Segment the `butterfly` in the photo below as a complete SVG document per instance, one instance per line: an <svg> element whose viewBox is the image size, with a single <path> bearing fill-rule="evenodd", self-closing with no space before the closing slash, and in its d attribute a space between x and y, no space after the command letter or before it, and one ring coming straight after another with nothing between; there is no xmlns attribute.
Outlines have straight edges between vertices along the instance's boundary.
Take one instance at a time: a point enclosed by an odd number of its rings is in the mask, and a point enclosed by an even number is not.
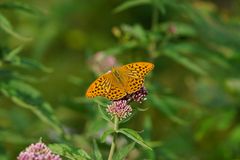
<svg viewBox="0 0 240 160"><path fill-rule="evenodd" d="M129 94L131 94L137 91L141 88L143 87L144 81L145 76L154 68L154 64L147 62L136 62L117 67L113 67L112 70L102 75L92 83L89 87L86 92L86 97L91 98L98 96L102 96L105 97L110 100L118 100Z"/></svg>

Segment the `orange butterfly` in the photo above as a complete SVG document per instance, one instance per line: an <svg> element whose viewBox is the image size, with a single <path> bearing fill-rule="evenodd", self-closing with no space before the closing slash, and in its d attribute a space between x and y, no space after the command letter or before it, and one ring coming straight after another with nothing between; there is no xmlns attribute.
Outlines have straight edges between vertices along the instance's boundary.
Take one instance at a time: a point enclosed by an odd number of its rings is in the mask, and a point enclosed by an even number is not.
<svg viewBox="0 0 240 160"><path fill-rule="evenodd" d="M132 63L119 67L113 67L112 70L102 75L91 84L88 89L86 93L86 97L91 98L98 96L102 96L107 98L110 100L118 100L129 94L133 93L137 91L142 87L143 87L145 75L149 73L154 67L154 64L147 62L134 62L136 63Z"/></svg>

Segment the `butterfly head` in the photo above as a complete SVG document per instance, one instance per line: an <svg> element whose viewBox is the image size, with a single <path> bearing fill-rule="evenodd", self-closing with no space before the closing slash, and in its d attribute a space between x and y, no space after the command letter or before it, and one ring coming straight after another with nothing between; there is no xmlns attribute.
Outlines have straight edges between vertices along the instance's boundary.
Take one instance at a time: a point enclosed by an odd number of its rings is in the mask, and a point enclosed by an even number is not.
<svg viewBox="0 0 240 160"><path fill-rule="evenodd" d="M116 67L112 67L112 70L111 71L114 76L118 78L120 77L119 71L118 71Z"/></svg>
<svg viewBox="0 0 240 160"><path fill-rule="evenodd" d="M111 70L112 73L116 72L116 68L113 66Z"/></svg>

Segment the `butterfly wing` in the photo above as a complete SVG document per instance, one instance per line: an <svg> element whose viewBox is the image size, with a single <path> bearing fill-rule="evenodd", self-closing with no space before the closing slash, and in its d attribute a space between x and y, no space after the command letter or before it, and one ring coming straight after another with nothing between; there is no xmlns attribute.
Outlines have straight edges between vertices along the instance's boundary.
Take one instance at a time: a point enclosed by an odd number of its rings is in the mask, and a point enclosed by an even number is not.
<svg viewBox="0 0 240 160"><path fill-rule="evenodd" d="M143 80L146 75L147 74L154 68L154 64L147 62L134 62L136 63L131 63L123 66L119 68L121 69L121 68L127 71L127 75L133 78L141 78L139 79L143 78Z"/></svg>
<svg viewBox="0 0 240 160"><path fill-rule="evenodd" d="M86 97L91 98L98 96L102 96L107 98L110 100L117 100L123 97L127 94L124 89L124 88L119 85L121 84L116 83L116 81L114 78L114 77L111 72L110 72L101 76L92 83L88 89L86 93Z"/></svg>
<svg viewBox="0 0 240 160"><path fill-rule="evenodd" d="M107 78L108 73L107 73L103 75L102 75L91 84L88 89L86 93L86 97L91 98L98 96L104 96L107 91L108 93L108 91L110 88L111 83L111 79Z"/></svg>
<svg viewBox="0 0 240 160"><path fill-rule="evenodd" d="M134 62L136 63L131 63L118 68L121 76L122 74L122 78L124 82L124 87L127 93L129 94L133 93L137 91L142 87L144 83L144 79L147 74L154 68L154 64L147 62Z"/></svg>
<svg viewBox="0 0 240 160"><path fill-rule="evenodd" d="M120 84L117 84L117 86L114 82L112 86L111 84L111 87L109 91L109 92L104 96L110 100L118 100L122 98L127 95L127 93L124 89L122 85L121 87Z"/></svg>

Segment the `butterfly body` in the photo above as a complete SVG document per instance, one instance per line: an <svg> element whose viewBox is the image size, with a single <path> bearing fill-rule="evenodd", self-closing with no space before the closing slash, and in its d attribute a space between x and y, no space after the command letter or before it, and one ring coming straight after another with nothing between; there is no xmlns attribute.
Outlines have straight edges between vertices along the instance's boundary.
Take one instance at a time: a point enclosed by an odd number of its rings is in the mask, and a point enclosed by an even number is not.
<svg viewBox="0 0 240 160"><path fill-rule="evenodd" d="M122 98L128 94L129 94L133 93L137 91L143 86L144 82L145 75L150 72L153 68L155 66L151 63L147 62L134 62L136 63L132 63L119 67L113 67L112 70L102 75L96 80L91 84L86 93L86 97L91 98L95 97L96 96L102 96L107 98L110 100L117 100Z"/></svg>
<svg viewBox="0 0 240 160"><path fill-rule="evenodd" d="M120 75L122 74L120 73L118 68L113 67L111 71L113 75L114 79L116 82L117 83L123 85L124 85L124 77Z"/></svg>

